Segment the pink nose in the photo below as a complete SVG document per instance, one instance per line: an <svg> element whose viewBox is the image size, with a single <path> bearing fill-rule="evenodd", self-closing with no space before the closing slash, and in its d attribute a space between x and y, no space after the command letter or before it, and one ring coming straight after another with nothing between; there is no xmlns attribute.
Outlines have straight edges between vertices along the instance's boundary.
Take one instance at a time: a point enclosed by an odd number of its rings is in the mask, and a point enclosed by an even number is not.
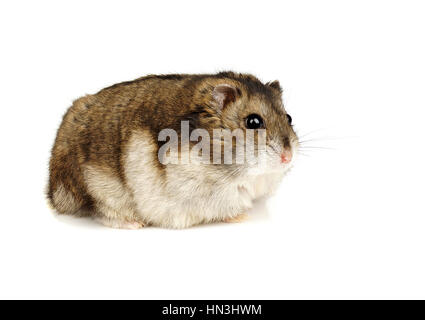
<svg viewBox="0 0 425 320"><path fill-rule="evenodd" d="M292 157L292 152L287 150L285 150L281 155L281 162L284 163L289 163L291 161Z"/></svg>

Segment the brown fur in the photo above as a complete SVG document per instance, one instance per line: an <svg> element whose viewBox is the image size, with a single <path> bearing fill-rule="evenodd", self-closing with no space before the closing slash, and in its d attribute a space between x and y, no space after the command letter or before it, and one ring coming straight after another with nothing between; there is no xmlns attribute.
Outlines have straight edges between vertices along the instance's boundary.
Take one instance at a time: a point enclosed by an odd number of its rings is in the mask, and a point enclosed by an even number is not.
<svg viewBox="0 0 425 320"><path fill-rule="evenodd" d="M243 128L243 118L252 113L264 113L264 119L280 119L275 121L270 121L266 124L273 134L285 139L293 133L290 125L284 122L285 112L282 106L280 85L276 81L265 85L252 75L225 72L212 75L151 75L127 82L120 83L104 89L93 95L87 95L75 101L64 116L53 147L50 163L50 175L47 195L53 206L61 214L82 214L95 215L100 204L94 195L89 192L83 176L84 165L90 164L109 169L126 187L126 180L124 172L124 157L123 152L133 132L141 128L150 131L155 141L161 129L170 128L180 132L180 121L188 119L191 129L202 128L209 130L216 128ZM215 86L224 83L237 88L237 95L244 107L236 110L231 108L222 110L217 109L212 100L212 92ZM261 102L269 107L263 111L259 105ZM233 96L227 100L226 104L235 100ZM157 142L156 148L159 148L162 142ZM157 161L157 165L160 170L162 165Z"/></svg>

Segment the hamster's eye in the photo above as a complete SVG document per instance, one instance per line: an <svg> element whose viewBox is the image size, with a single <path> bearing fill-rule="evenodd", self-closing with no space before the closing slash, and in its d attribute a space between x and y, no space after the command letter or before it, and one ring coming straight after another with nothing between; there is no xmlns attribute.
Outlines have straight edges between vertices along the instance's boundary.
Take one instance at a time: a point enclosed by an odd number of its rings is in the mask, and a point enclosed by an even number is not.
<svg viewBox="0 0 425 320"><path fill-rule="evenodd" d="M245 124L247 129L256 129L263 128L264 126L264 122L262 118L262 117L257 114L251 114L246 118L246 122Z"/></svg>
<svg viewBox="0 0 425 320"><path fill-rule="evenodd" d="M286 114L287 119L289 124L292 125L292 117L288 114Z"/></svg>

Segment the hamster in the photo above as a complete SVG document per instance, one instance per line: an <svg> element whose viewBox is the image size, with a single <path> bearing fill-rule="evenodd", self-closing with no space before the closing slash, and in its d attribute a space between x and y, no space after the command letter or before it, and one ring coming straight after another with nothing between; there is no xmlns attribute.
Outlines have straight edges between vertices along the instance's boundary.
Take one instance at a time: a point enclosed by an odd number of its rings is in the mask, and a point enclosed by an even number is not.
<svg viewBox="0 0 425 320"><path fill-rule="evenodd" d="M87 95L75 100L64 116L56 137L51 154L47 195L49 201L57 213L80 216L90 216L107 226L115 228L138 229L144 226L154 226L179 229L210 222L236 222L244 219L254 200L272 193L292 164L298 147L298 138L292 126L291 118L284 109L281 96L282 91L278 80L264 84L252 75L229 72L215 74L195 75L178 74L168 75L150 75L131 81L119 83L106 88L93 95ZM190 133L199 128L210 134L216 129L238 130L244 134L253 131L265 131L265 148L260 150L257 141L253 143L256 154L263 154L266 160L262 164L249 162L235 163L233 155L230 163L216 162L164 163L159 153L168 141L159 138L164 129L173 130L179 139L183 136L183 124L187 125ZM185 145L178 145L177 161L194 149L196 141L190 141ZM235 146L232 139L230 150L235 151ZM210 151L206 158L210 160L214 152ZM212 138L210 144L217 143L217 139Z"/></svg>

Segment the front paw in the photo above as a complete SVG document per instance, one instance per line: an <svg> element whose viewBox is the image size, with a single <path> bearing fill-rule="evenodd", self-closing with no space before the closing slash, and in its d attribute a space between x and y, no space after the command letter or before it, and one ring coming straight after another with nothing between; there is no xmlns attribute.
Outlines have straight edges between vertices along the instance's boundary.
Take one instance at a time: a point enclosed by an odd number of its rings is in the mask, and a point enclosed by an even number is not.
<svg viewBox="0 0 425 320"><path fill-rule="evenodd" d="M239 223L244 221L248 219L248 214L244 213L238 215L226 218L224 220L225 223Z"/></svg>

